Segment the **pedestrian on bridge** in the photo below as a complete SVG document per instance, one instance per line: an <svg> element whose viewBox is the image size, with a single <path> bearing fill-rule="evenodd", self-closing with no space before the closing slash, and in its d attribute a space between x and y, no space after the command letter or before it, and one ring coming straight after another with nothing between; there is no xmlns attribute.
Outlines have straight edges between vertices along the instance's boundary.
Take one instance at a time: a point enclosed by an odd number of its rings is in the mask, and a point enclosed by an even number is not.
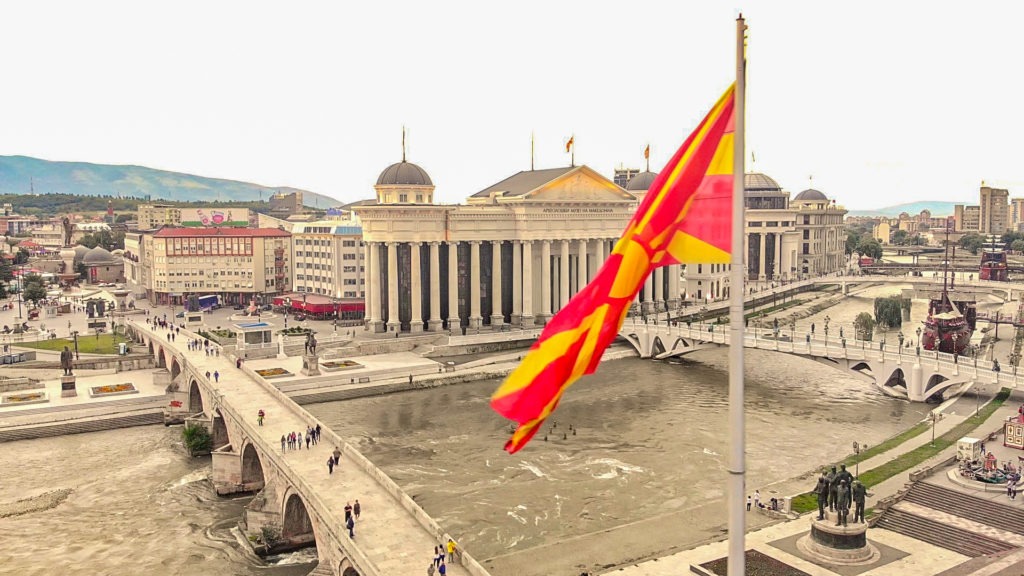
<svg viewBox="0 0 1024 576"><path fill-rule="evenodd" d="M211 375L210 371L206 371L205 376L208 380L211 376Z"/></svg>
<svg viewBox="0 0 1024 576"><path fill-rule="evenodd" d="M302 448L303 439L302 434L300 431L297 435L297 446L298 450L301 450Z"/></svg>
<svg viewBox="0 0 1024 576"><path fill-rule="evenodd" d="M334 464L335 466L333 457L329 457L327 461L327 465L329 470L329 475L333 475Z"/></svg>
<svg viewBox="0 0 1024 576"><path fill-rule="evenodd" d="M214 371L213 375L214 375L215 382L219 382L219 371Z"/></svg>
<svg viewBox="0 0 1024 576"><path fill-rule="evenodd" d="M344 508L345 517L347 522L352 519L352 507L350 502L347 502Z"/></svg>
<svg viewBox="0 0 1024 576"><path fill-rule="evenodd" d="M359 519L361 511L361 506L357 498L353 507L353 512L355 519Z"/></svg>
<svg viewBox="0 0 1024 576"><path fill-rule="evenodd" d="M263 409L258 410L258 424L259 426L263 426L264 416L265 418L265 413Z"/></svg>
<svg viewBox="0 0 1024 576"><path fill-rule="evenodd" d="M350 516L346 522L346 526L349 531L349 535L350 539L354 539L354 521ZM443 568L440 574L444 574Z"/></svg>
<svg viewBox="0 0 1024 576"><path fill-rule="evenodd" d="M337 446L335 446L333 452L333 456L335 463L336 466L339 465L340 461L341 452Z"/></svg>
<svg viewBox="0 0 1024 576"><path fill-rule="evenodd" d="M282 453L284 453L286 448L286 436L282 434L281 441L281 445Z"/></svg>
<svg viewBox="0 0 1024 576"><path fill-rule="evenodd" d="M311 435L307 429L307 435L306 433L305 440L306 448L307 450L310 448L311 438L312 440Z"/></svg>

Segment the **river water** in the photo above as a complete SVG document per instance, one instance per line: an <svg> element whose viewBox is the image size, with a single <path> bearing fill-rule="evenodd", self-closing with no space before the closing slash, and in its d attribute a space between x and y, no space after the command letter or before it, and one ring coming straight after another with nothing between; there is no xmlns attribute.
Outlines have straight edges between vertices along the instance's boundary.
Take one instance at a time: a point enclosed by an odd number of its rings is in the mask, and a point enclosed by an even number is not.
<svg viewBox="0 0 1024 576"><path fill-rule="evenodd" d="M381 466L477 558L501 557L570 538L583 539L600 531L722 500L725 486L727 386L726 349L697 352L679 364L635 359L609 361L569 390L550 424L558 427L542 433L520 453L510 457L502 451L510 425L488 409L488 398L499 383L494 380L305 407ZM65 487L73 490L67 500L51 509L0 519L6 545L0 548L0 573L25 575L132 574L196 574L292 576L309 572L310 564L264 565L241 545L233 528L247 500L216 498L209 483L209 458L190 459L180 449L180 428L146 427L2 444L0 505ZM765 351L747 350L747 484L765 487L846 455L853 440L871 446L922 419L930 407L888 398L872 385L809 360ZM869 295L848 299L826 311L836 323L849 325L856 312L871 308ZM293 563L312 560L315 552L281 559ZM923 301L915 301L913 316L917 321Z"/></svg>
<svg viewBox="0 0 1024 576"><path fill-rule="evenodd" d="M53 508L0 519L4 545L0 547L0 574L27 576L149 575L296 576L308 574L316 557L314 549L277 559L284 564L268 567L239 542L235 526L249 498L217 498L209 481L210 458L188 458L181 447L181 427L151 426L0 444L3 480L0 484L0 505L62 489L72 490L67 499Z"/></svg>

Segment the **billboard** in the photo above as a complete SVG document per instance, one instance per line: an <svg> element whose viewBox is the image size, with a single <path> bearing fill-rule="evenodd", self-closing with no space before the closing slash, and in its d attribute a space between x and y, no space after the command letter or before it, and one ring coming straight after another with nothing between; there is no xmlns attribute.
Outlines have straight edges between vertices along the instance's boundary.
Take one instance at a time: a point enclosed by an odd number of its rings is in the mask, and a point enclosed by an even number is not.
<svg viewBox="0 0 1024 576"><path fill-rule="evenodd" d="M236 207L206 207L204 208L182 208L180 225L191 227L209 227L213 226L244 227L249 226L250 215L248 209Z"/></svg>

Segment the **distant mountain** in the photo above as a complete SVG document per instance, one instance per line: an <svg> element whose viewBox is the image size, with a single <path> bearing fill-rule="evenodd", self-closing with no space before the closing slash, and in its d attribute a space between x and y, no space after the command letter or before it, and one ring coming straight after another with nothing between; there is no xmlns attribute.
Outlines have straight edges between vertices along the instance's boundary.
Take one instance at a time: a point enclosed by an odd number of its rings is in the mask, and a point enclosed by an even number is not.
<svg viewBox="0 0 1024 576"><path fill-rule="evenodd" d="M80 162L51 161L25 156L0 156L0 194L28 194L32 188L38 194L57 193L92 196L149 197L153 200L200 201L247 201L266 200L275 192L302 192L304 205L325 208L342 204L338 200L308 191L287 187L275 187L225 179L211 178L132 165L111 165Z"/></svg>
<svg viewBox="0 0 1024 576"><path fill-rule="evenodd" d="M902 204L871 210L850 210L847 216L888 217L893 218L898 217L900 213L905 212L911 215L916 215L926 209L930 211L932 217L952 216L954 212L954 206L958 204L967 204L967 202L920 201Z"/></svg>

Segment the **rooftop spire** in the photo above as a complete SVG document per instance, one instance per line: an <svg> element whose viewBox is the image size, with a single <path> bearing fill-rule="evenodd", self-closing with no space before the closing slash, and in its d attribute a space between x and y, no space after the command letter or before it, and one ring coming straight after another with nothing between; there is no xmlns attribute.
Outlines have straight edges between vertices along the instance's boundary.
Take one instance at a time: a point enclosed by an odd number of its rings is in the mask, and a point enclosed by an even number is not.
<svg viewBox="0 0 1024 576"><path fill-rule="evenodd" d="M402 131L402 163L406 162L406 129L403 124Z"/></svg>

